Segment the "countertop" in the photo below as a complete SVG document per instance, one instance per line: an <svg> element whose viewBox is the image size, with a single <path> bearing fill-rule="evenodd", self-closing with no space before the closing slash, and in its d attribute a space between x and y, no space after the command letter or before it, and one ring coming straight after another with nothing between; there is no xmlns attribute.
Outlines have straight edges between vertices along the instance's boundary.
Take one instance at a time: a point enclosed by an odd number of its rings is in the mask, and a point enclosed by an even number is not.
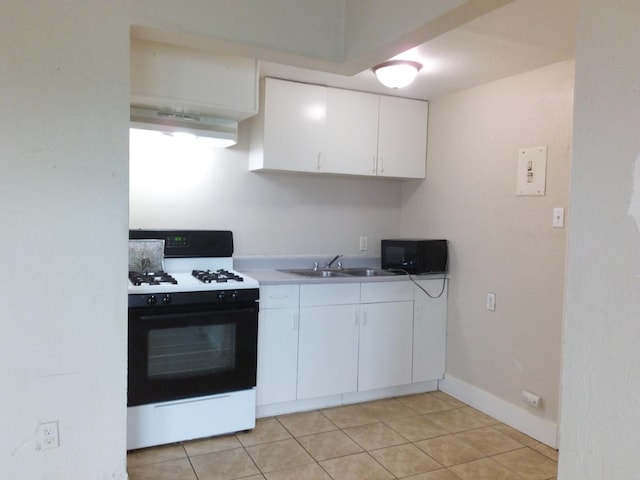
<svg viewBox="0 0 640 480"><path fill-rule="evenodd" d="M321 278L309 277L281 271L291 269L312 268L315 261L321 263L333 257L329 255L307 255L303 256L234 256L234 269L257 280L260 285L305 284L326 284L405 281L412 280L443 279L443 274L413 275L409 279L407 275L377 276L372 277L360 276ZM340 259L345 268L369 268L380 269L380 257L345 256Z"/></svg>
<svg viewBox="0 0 640 480"><path fill-rule="evenodd" d="M242 270L241 273L245 274L257 280L260 285L299 284L315 284L346 283L383 282L409 280L406 275L380 276L372 277L358 276L322 278L310 277L274 270L260 270L252 271ZM423 279L423 275L419 277L413 276L413 278L418 278ZM443 278L440 274L437 278Z"/></svg>

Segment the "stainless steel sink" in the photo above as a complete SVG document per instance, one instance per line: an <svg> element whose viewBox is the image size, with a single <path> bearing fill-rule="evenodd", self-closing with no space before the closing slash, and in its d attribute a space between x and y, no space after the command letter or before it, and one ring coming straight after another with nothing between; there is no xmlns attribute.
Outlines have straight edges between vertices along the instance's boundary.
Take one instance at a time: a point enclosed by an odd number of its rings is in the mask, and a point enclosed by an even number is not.
<svg viewBox="0 0 640 480"><path fill-rule="evenodd" d="M376 269L372 268L349 268L342 270L346 275L353 276L363 277L386 276L394 276L394 274L385 270Z"/></svg>
<svg viewBox="0 0 640 480"><path fill-rule="evenodd" d="M383 270L371 268L345 268L340 270L336 269L299 269L281 270L284 272L295 274L306 277L313 278L355 277L393 276L393 273Z"/></svg>
<svg viewBox="0 0 640 480"><path fill-rule="evenodd" d="M294 269L290 270L282 270L282 271L307 277L314 278L324 278L341 277L345 277L350 276L345 274L340 270L316 269L318 270L310 269Z"/></svg>

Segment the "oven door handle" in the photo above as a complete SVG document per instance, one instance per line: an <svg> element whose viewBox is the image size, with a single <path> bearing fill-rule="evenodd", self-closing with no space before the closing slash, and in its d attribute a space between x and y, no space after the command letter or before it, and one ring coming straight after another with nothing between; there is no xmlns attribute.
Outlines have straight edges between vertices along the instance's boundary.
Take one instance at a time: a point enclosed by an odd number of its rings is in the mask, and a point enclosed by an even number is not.
<svg viewBox="0 0 640 480"><path fill-rule="evenodd" d="M195 403L217 399L221 399L231 397L227 393L222 395L218 395L205 397L201 397L171 402L166 402L161 404L155 405L155 408L159 408L168 407L179 405Z"/></svg>

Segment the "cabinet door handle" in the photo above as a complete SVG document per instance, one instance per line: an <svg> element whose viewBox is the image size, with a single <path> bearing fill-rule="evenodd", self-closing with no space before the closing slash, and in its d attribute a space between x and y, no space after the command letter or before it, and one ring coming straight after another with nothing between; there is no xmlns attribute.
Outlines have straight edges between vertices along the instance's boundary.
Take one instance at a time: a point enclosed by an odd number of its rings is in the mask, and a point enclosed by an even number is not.
<svg viewBox="0 0 640 480"><path fill-rule="evenodd" d="M322 161L321 163L322 152L319 152L317 156L317 169L320 170L322 169Z"/></svg>
<svg viewBox="0 0 640 480"><path fill-rule="evenodd" d="M284 299L288 298L288 295L270 295L270 298L273 299Z"/></svg>
<svg viewBox="0 0 640 480"><path fill-rule="evenodd" d="M355 321L354 325L357 326L359 325L359 316L360 312L356 310L355 313Z"/></svg>
<svg viewBox="0 0 640 480"><path fill-rule="evenodd" d="M422 305L417 305L416 308L416 317L419 319L423 318L422 317L423 309Z"/></svg>
<svg viewBox="0 0 640 480"><path fill-rule="evenodd" d="M381 155L380 160L380 171L381 173L384 172L384 159Z"/></svg>
<svg viewBox="0 0 640 480"><path fill-rule="evenodd" d="M377 166L376 163L376 156L373 156L372 159L372 172L375 173L376 171Z"/></svg>
<svg viewBox="0 0 640 480"><path fill-rule="evenodd" d="M367 324L367 312L365 311L363 311L363 326L366 326Z"/></svg>

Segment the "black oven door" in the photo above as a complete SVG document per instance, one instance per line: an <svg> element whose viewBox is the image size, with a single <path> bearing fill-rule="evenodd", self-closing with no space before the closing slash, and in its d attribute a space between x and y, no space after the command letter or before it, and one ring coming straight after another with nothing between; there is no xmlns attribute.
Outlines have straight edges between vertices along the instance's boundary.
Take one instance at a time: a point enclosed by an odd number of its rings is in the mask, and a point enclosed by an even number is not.
<svg viewBox="0 0 640 480"><path fill-rule="evenodd" d="M258 310L257 304L241 307L220 309L213 306L188 306L153 308L129 308L128 367L128 406L132 406L250 389L256 385L257 339L257 328Z"/></svg>

